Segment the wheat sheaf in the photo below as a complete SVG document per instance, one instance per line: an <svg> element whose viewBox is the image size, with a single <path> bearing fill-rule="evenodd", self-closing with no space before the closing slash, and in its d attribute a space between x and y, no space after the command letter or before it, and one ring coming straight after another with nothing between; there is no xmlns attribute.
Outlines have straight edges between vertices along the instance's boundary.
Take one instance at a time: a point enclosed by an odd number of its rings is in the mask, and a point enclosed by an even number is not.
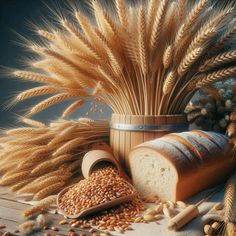
<svg viewBox="0 0 236 236"><path fill-rule="evenodd" d="M23 117L19 119L24 123L25 127L15 128L2 131L0 135L0 186L10 186L11 190L15 192L19 195L27 193L31 195L33 200L43 200L52 195L57 193L65 187L73 183L73 181L77 182L82 178L81 169L82 158L85 153L92 148L94 144L98 145L100 143L108 142L109 136L109 122L104 120L94 120L87 118L80 118L77 120L68 120L60 119L52 122L48 125L38 121ZM35 209L38 213L38 208L32 208L34 213ZM25 213L27 217L29 213Z"/></svg>
<svg viewBox="0 0 236 236"><path fill-rule="evenodd" d="M200 0L195 3L184 0L160 0L140 1L130 4L124 0L114 0L114 8L103 6L98 0L89 1L90 15L84 14L80 8L72 7L70 12L73 17L55 16L57 24L47 23L46 27L35 27L42 43L31 42L25 46L39 58L30 63L30 70L17 70L12 74L19 78L40 83L36 86L17 95L14 101L21 101L36 96L48 94L53 94L30 109L29 114L31 115L66 99L73 99L72 103L61 115L65 117L87 102L95 99L108 105L114 113L124 114L143 115L177 114L182 113L195 92L200 88L216 81L230 77L236 74L235 55L236 27L234 3L221 9L212 7L208 0Z"/></svg>

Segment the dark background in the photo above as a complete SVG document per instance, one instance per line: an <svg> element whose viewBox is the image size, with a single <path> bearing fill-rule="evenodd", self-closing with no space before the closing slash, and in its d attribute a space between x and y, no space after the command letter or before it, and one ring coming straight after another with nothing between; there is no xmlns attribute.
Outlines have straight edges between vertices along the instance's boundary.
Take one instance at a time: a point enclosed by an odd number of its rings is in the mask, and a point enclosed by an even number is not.
<svg viewBox="0 0 236 236"><path fill-rule="evenodd" d="M17 35L16 32L27 38L31 38L35 37L35 33L31 31L29 21L40 23L43 17L50 20L51 14L46 5L47 4L53 7L57 7L63 4L64 0L43 0L45 1L37 0L0 0L0 65L4 67L17 68L23 68L23 60L28 54L25 49L16 44L21 41ZM24 113L29 107L37 101L37 99L33 99L20 103L8 110L4 109L9 103L10 99L15 95L17 91L25 90L23 89L30 87L29 83L24 82L8 77L5 73L5 69L1 69L0 88L0 127L10 127L16 123L16 116ZM34 118L46 121L50 119L56 119L62 112L63 104L59 104L36 115ZM73 115L74 118L79 115L86 116L87 107L85 107ZM233 1L220 0L216 1L212 0L212 4L220 5L221 4L226 4ZM92 114L92 116L107 117L110 113L109 109L105 108L105 114ZM86 0L77 0L77 3L82 6L85 6ZM105 2L105 0L100 1Z"/></svg>

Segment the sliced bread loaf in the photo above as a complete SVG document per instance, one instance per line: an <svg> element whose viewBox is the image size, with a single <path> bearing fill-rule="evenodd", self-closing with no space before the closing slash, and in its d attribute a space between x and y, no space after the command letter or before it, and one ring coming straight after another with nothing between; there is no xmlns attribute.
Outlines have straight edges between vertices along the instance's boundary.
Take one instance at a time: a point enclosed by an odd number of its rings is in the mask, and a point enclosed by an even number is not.
<svg viewBox="0 0 236 236"><path fill-rule="evenodd" d="M170 134L158 139L141 144L134 148L131 152L129 156L130 165L133 183L141 195L154 194L165 200L173 200L171 201L183 200L204 189L213 186L226 180L235 169L236 165L236 160L232 158L231 151L231 147L226 137L223 135L212 132L204 132L195 130L197 131Z"/></svg>

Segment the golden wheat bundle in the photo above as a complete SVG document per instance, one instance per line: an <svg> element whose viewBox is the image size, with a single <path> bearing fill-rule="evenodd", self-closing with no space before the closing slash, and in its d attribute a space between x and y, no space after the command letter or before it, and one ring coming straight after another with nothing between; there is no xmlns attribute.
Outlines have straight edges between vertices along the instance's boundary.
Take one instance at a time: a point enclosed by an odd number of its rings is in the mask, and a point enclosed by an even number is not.
<svg viewBox="0 0 236 236"><path fill-rule="evenodd" d="M48 126L40 122L27 118L20 118L25 125L25 127L16 128L8 130L2 132L2 137L0 137L0 148L1 152L0 161L0 185L11 186L12 191L17 191L18 194L31 193L34 200L40 200L50 195L57 193L65 186L69 185L76 178L81 175L80 168L83 154L89 150L93 144L101 142L108 142L109 130L109 126L108 121L102 120L94 120L86 118L81 118L77 120L58 120L53 122Z"/></svg>
<svg viewBox="0 0 236 236"><path fill-rule="evenodd" d="M36 54L38 59L30 64L31 69L13 71L16 77L36 82L40 84L17 95L15 101L21 101L36 96L48 94L53 94L30 109L29 114L33 114L66 99L73 99L72 103L62 114L63 118L84 104L92 99L106 103L117 114L148 115L173 114L182 113L195 92L202 86L206 86L216 81L227 78L236 74L235 55L236 22L235 17L235 3L221 9L212 7L208 0L188 1L177 0L143 1L130 5L124 0L115 0L115 8L109 9L96 1L88 1L93 16L84 14L81 10L73 6L71 12L74 17L58 16L59 27L47 22L47 31L42 27L36 27L37 33L44 43L40 44L33 42L26 46Z"/></svg>

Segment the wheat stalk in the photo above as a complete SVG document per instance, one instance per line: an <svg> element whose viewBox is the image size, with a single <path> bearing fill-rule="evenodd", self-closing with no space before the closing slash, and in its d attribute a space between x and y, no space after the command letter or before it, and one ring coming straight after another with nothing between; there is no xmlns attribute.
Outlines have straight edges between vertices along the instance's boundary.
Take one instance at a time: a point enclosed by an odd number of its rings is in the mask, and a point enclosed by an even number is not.
<svg viewBox="0 0 236 236"><path fill-rule="evenodd" d="M236 223L236 205L235 201L236 197L236 175L233 175L228 181L226 185L225 195L224 198L224 221L226 229L226 234L227 236L231 236L236 235L235 231Z"/></svg>
<svg viewBox="0 0 236 236"><path fill-rule="evenodd" d="M34 96L54 92L47 100L37 104L29 114L39 112L49 105L72 98L84 99L85 103L92 100L98 100L107 104L117 114L148 115L165 115L175 113L183 113L186 105L200 86L206 86L215 80L227 78L234 74L233 70L235 42L235 17L233 13L235 8L230 5L219 9L211 7L208 0L199 0L194 3L184 0L175 1L161 0L140 1L136 4L129 6L125 0L116 0L114 8L108 10L96 1L89 1L94 17L93 21L79 9L74 9L73 17L59 17L59 27L52 24L37 29L40 36L45 39L43 47L36 43L26 46L41 58L32 63L33 67L41 68L42 73L31 71L18 70L14 72L16 77L44 84L18 95L18 100L29 98ZM175 83L171 90L166 95L166 76L172 71L176 71ZM76 109L81 103L77 100L64 110L63 118ZM196 78L201 78L200 83ZM205 71L209 71L205 77Z"/></svg>

